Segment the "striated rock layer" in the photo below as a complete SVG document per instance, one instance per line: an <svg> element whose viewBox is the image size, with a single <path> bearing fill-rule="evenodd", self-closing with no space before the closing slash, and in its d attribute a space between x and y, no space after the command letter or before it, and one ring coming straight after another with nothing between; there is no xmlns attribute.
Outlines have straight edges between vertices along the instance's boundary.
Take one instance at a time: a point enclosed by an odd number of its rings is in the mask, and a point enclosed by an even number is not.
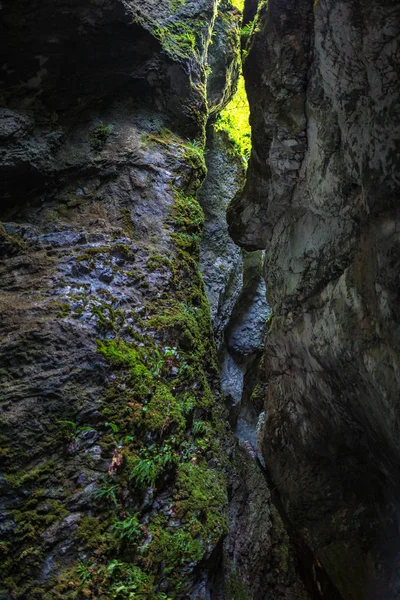
<svg viewBox="0 0 400 600"><path fill-rule="evenodd" d="M400 227L398 205L400 185L400 115L399 111L400 69L400 7L397 0L271 0L259 3L255 22L247 25L252 34L245 51L245 78L251 109L253 148L246 186L230 206L228 216L232 238L246 249L266 248L265 277L273 315L267 339L265 361L268 387L261 444L266 465L280 492L286 510L294 526L301 532L346 599L398 598L397 559L400 543L396 514L399 494L400 428L400 316L399 309ZM255 12L255 2L248 2L245 12L251 19Z"/></svg>

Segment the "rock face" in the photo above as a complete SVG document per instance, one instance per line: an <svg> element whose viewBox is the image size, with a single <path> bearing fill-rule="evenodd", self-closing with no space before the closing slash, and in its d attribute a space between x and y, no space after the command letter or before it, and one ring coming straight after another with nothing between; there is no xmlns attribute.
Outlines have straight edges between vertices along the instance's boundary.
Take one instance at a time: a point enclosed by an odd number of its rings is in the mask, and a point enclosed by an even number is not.
<svg viewBox="0 0 400 600"><path fill-rule="evenodd" d="M207 177L199 191L199 201L203 209L205 217L205 225L201 244L200 267L203 274L211 311L214 333L219 349L222 349L224 342L224 334L242 287L243 267L242 253L239 247L235 245L229 235L226 220L226 210L229 203L244 183L244 168L238 160L233 160L223 136L210 126L207 139L207 151L206 155Z"/></svg>
<svg viewBox="0 0 400 600"><path fill-rule="evenodd" d="M293 524L301 532L346 599L398 597L397 558L400 542L397 521L399 466L399 387L400 379L399 250L400 246L398 205L400 156L399 147L400 8L397 1L372 0L366 4L355 0L272 0L260 2L245 64L245 75L251 110L253 148L246 187L231 205L228 216L232 238L246 249L266 248L265 278L273 315L266 343L267 392L262 439L263 456Z"/></svg>
<svg viewBox="0 0 400 600"><path fill-rule="evenodd" d="M200 239L204 217L195 195L205 175L203 147L207 117L206 78L207 50L217 12L216 2L129 2L108 0L59 3L18 1L1 7L3 50L0 171L1 191L1 308L0 375L1 421L0 598L26 600L100 598L208 598L222 538L227 533L229 457L234 444L220 400L217 362L208 304L198 267ZM225 27L218 30L222 48L224 31L236 30L236 37L226 34L226 72L234 72L238 14L225 4ZM214 91L213 102L222 106L234 89L234 77Z"/></svg>
<svg viewBox="0 0 400 600"><path fill-rule="evenodd" d="M235 89L238 67L238 12L226 2L200 1L73 0L66 3L17 1L0 6L2 51L0 130L1 223L0 228L0 400L0 599L5 600L95 599L125 600L234 600L272 598L276 588L283 599L306 598L295 554L269 498L268 486L249 449L239 449L231 430L220 389L217 352L210 315L219 321L218 343L234 303L223 290L233 267L211 244L204 250L225 264L221 303L212 301L211 314L199 268L200 246L204 217L195 195L207 172L203 152L207 120L226 104ZM209 238L228 240L226 225L221 237L224 207L242 181L225 155L222 166L232 185L225 188L216 227L210 205L207 215ZM214 200L218 156L210 150L209 175L202 192ZM240 280L240 251L236 249L235 277Z"/></svg>
<svg viewBox="0 0 400 600"><path fill-rule="evenodd" d="M230 446L231 468L228 478L229 494L228 527L210 591L210 600L259 600L270 599L303 600L312 596L314 580L311 574L311 586L305 587L302 578L313 571L313 556L302 571L292 539L288 536L281 518L272 501L266 478L256 459L255 425L258 415L256 404L249 398L257 380L257 365L262 355L266 321L269 311L265 296L265 283L262 277L262 253L241 252L229 237L226 219L226 209L231 199L243 185L245 173L242 158L234 153L232 144L224 132L216 132L211 125L208 130L206 159L207 175L198 195L205 217L204 229L200 250L200 266L210 304L212 322L221 364L221 389L230 412L226 416L234 427L240 445Z"/></svg>

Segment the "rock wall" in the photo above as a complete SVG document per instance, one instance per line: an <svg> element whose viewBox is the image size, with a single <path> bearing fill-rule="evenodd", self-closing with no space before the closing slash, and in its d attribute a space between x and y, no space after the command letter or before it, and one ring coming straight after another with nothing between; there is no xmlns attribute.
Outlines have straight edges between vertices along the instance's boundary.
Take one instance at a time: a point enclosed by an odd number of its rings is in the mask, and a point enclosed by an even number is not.
<svg viewBox="0 0 400 600"><path fill-rule="evenodd" d="M398 597L397 558L400 542L397 521L399 466L399 283L399 144L400 8L397 1L319 0L271 0L258 3L257 19L247 27L253 32L245 51L244 69L251 110L253 149L245 190L233 201L228 214L231 235L236 242L248 249L266 248L265 277L273 314L267 338L265 364L268 387L262 436L262 453L293 525L301 532L346 599ZM255 13L254 2L247 2L247 15Z"/></svg>
<svg viewBox="0 0 400 600"><path fill-rule="evenodd" d="M206 153L207 176L199 191L198 197L205 216L205 225L201 243L200 267L204 277L210 308L215 338L220 352L224 344L224 334L242 287L243 269L242 253L239 247L235 245L229 235L226 220L226 210L231 200L242 186L244 182L244 167L239 159L233 160L223 134L217 133L211 125L208 129Z"/></svg>
<svg viewBox="0 0 400 600"><path fill-rule="evenodd" d="M235 446L220 402L217 359L206 293L198 268L200 240L204 217L195 195L205 175L203 147L207 117L206 79L207 51L218 9L214 1L188 2L73 1L66 3L20 1L1 6L2 86L1 135L1 329L0 374L1 422L0 597L36 600L96 598L207 598L224 535L227 531L229 448ZM224 26L219 28L227 73L237 65L237 13L226 4ZM214 91L214 102L224 105L234 89L234 76Z"/></svg>
<svg viewBox="0 0 400 600"><path fill-rule="evenodd" d="M292 600L304 600L312 596L314 582L312 574L306 589L302 579L304 575L313 573L313 556L307 562L302 572L296 550L286 531L279 513L273 504L268 484L256 457L255 423L259 413L249 397L257 381L257 367L262 353L266 319L268 308L265 297L265 284L262 277L262 253L241 252L229 237L226 219L226 209L231 199L243 185L245 170L242 157L238 155L233 143L225 132L215 131L210 123L207 134L206 157L207 175L198 195L205 216L204 229L200 249L200 266L208 298L220 365L221 389L227 409L225 417L232 425L239 443L229 446L231 466L228 478L229 496L228 527L210 591L210 600L263 600L268 598Z"/></svg>
<svg viewBox="0 0 400 600"><path fill-rule="evenodd" d="M0 6L2 55L0 127L1 257L0 301L1 319L0 350L0 596L1 600L166 599L237 600L280 596L289 599L308 597L300 580L295 552L270 501L268 487L249 450L238 450L220 389L217 352L211 318L218 317L213 301L211 315L199 266L204 216L195 195L207 172L203 153L207 120L227 103L235 90L239 58L238 13L229 3L168 1L88 0L57 3L17 1ZM219 343L232 307L223 282L220 292L228 301L215 336ZM210 173L199 199L216 199L210 154L208 158ZM238 186L224 189L222 206L228 203ZM224 174L236 171L225 154ZM202 248L217 257L205 235ZM216 232L218 238L226 208L222 207ZM240 280L240 264L233 267Z"/></svg>

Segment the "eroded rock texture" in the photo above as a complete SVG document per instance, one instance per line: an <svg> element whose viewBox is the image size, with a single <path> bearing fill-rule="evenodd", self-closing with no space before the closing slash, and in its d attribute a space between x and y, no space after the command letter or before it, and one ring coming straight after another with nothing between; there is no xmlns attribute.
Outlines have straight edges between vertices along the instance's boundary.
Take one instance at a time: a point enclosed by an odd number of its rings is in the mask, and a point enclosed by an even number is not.
<svg viewBox="0 0 400 600"><path fill-rule="evenodd" d="M399 465L399 350L399 269L400 245L398 208L400 155L399 148L400 7L397 1L319 0L273 0L259 4L258 15L245 64L245 77L250 102L254 144L246 188L230 207L229 218L232 238L246 248L266 248L265 274L273 315L266 346L267 393L263 434L263 454L293 524L304 536L346 599L398 598L400 584L395 574L400 541L397 524Z"/></svg>
<svg viewBox="0 0 400 600"><path fill-rule="evenodd" d="M0 364L0 596L1 600L106 599L170 600L174 599L231 600L274 598L305 598L294 550L274 509L263 477L250 450L238 450L219 389L218 363L209 305L198 266L204 216L195 195L206 174L203 150L208 119L227 103L237 86L240 14L228 2L128 1L17 2L1 4L1 57L0 161L1 203ZM219 236L226 204L242 182L224 187L218 226L208 221ZM209 160L210 176L202 191L215 199L217 175ZM216 338L221 338L232 304L227 303ZM225 147L224 175L236 176ZM216 293L229 297L223 289L230 275ZM212 300L212 317L218 313ZM208 55L212 31L214 44Z"/></svg>
<svg viewBox="0 0 400 600"><path fill-rule="evenodd" d="M214 132L212 125L208 132L206 160L207 176L199 191L199 200L205 214L205 225L201 244L200 267L204 277L209 302L215 337L220 351L224 343L224 333L241 290L242 284L243 263L241 250L230 238L226 221L226 210L231 200L242 186L244 182L244 167L239 159L234 160L229 150L228 142L221 133Z"/></svg>
<svg viewBox="0 0 400 600"><path fill-rule="evenodd" d="M212 322L221 365L221 387L228 410L226 416L234 428L239 444L231 448L232 453L228 479L229 493L228 527L212 582L210 600L304 600L311 597L320 598L316 581L314 556L310 552L304 562L300 560L294 541L287 533L279 513L274 505L266 478L257 460L255 430L258 414L262 409L251 394L257 382L258 366L263 349L266 320L269 311L265 296L265 283L262 277L262 253L243 253L229 238L225 212L230 200L242 187L244 180L244 167L242 158L236 154L232 143L224 132L214 132L211 126L208 131L206 162L208 173L198 195L204 211L205 220L200 252L200 266L210 304Z"/></svg>
<svg viewBox="0 0 400 600"><path fill-rule="evenodd" d="M207 112L206 85L207 50L218 9L215 2L115 2L16 2L1 5L2 45L1 174L1 382L0 597L36 600L55 598L141 598L156 599L209 597L209 574L214 571L227 525L229 459L234 443L218 401L218 374L209 308L198 267L203 214L194 196L206 172L202 149ZM225 31L225 72L235 72L238 14L225 4L225 28L220 27L220 45ZM223 105L233 91L234 79L214 92L214 101Z"/></svg>

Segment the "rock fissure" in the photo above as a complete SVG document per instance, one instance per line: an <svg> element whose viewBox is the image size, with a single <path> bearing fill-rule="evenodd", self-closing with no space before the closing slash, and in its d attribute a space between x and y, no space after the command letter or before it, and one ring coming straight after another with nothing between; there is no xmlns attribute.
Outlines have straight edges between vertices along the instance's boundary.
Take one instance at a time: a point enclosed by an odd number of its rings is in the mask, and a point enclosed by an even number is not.
<svg viewBox="0 0 400 600"><path fill-rule="evenodd" d="M399 527L399 287L400 245L398 220L400 9L397 0L292 0L205 0L71 0L66 3L17 0L1 4L0 222L0 600L304 600L308 599L385 600L398 598Z"/></svg>

